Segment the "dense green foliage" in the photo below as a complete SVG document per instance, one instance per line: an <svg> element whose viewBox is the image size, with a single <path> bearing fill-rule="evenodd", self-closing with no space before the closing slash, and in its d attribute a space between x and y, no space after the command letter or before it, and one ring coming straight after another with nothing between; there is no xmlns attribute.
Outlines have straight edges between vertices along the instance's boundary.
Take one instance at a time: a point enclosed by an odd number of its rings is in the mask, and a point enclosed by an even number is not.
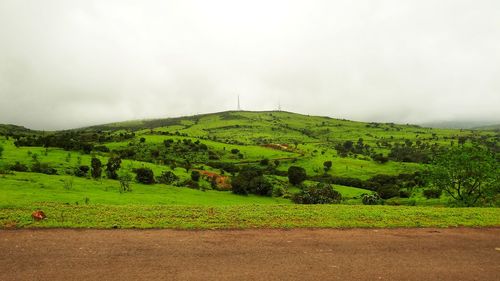
<svg viewBox="0 0 500 281"><path fill-rule="evenodd" d="M137 168L133 170L136 174L136 178L137 182L144 184L155 184L154 173L150 168Z"/></svg>
<svg viewBox="0 0 500 281"><path fill-rule="evenodd" d="M477 147L471 147L457 146L446 150L435 157L433 168L431 170L431 182L436 188L445 192L455 200L457 204L467 206L473 206L477 204L482 200L490 201L500 194L500 163L491 152L483 148Z"/></svg>
<svg viewBox="0 0 500 281"><path fill-rule="evenodd" d="M318 183L318 184L310 186L305 187L298 193L294 195L292 199L295 203L302 204L325 204L340 203L342 199L342 195L337 191L333 189L331 185L322 183Z"/></svg>
<svg viewBox="0 0 500 281"><path fill-rule="evenodd" d="M262 170L254 167L248 166L241 170L238 175L232 178L232 189L235 194L247 195L248 194L254 194L268 196L272 195L272 185L264 178Z"/></svg>
<svg viewBox="0 0 500 281"><path fill-rule="evenodd" d="M301 167L297 166L290 166L288 170L288 176L289 182L293 185L300 185L305 179L306 181L307 175L305 169Z"/></svg>

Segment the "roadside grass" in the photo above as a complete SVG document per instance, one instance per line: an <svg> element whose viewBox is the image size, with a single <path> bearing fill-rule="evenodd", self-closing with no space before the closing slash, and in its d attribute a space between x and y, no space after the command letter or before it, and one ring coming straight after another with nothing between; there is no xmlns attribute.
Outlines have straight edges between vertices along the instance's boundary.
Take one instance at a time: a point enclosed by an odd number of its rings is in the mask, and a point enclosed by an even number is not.
<svg viewBox="0 0 500 281"><path fill-rule="evenodd" d="M44 203L31 206L17 207L5 207L0 209L0 227L5 228L160 228L183 229L236 229L259 228L352 228L356 227L367 228L420 227L496 227L500 226L500 208L455 208L388 206L314 205L244 205L222 206L185 206L165 205L161 206L131 205L72 205L56 203ZM31 212L37 209L43 210L47 216L46 220L38 221L32 221Z"/></svg>

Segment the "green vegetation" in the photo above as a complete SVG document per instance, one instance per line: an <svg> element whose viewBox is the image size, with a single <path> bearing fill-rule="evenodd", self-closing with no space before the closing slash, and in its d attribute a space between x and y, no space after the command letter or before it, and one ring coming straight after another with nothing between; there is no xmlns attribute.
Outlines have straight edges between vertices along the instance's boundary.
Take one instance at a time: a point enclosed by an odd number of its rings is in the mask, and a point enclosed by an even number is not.
<svg viewBox="0 0 500 281"><path fill-rule="evenodd" d="M474 206L481 200L494 200L500 193L500 166L492 153L479 147L468 147L459 146L450 149L438 155L435 159L431 177L431 183L439 190L445 192L454 199L457 204L467 206Z"/></svg>
<svg viewBox="0 0 500 281"><path fill-rule="evenodd" d="M63 227L86 228L90 227L105 228L153 228L204 229L268 228L317 227L325 228L330 227L340 228L349 227L458 227L462 226L477 227L498 226L500 219L500 212L494 208L439 208L396 206L367 206L329 205L264 205L220 206L130 205L119 206L109 205L84 205L74 206L53 203L36 205L48 215L46 220L34 222L31 218L32 207L3 208L0 212L0 224L6 227Z"/></svg>
<svg viewBox="0 0 500 281"><path fill-rule="evenodd" d="M44 227L57 226L92 227L172 227L181 228L296 227L443 226L500 226L498 207L500 203L498 183L500 156L500 132L489 130L460 130L423 128L418 126L387 123L367 123L282 112L252 112L236 111L176 118L118 123L60 132L42 132L11 125L0 125L0 224L5 225ZM29 217L35 209L42 209L49 217L34 224ZM449 206L478 206L494 208L442 208ZM337 205L304 206L293 203Z"/></svg>

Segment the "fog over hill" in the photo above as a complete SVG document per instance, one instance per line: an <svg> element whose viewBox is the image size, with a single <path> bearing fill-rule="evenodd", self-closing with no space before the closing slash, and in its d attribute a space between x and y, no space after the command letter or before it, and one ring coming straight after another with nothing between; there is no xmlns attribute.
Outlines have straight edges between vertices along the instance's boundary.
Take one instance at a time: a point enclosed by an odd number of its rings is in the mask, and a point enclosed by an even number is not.
<svg viewBox="0 0 500 281"><path fill-rule="evenodd" d="M42 1L0 1L0 123L16 124L36 129L65 129L126 120L180 116L237 109L237 95L244 110L274 110L280 107L288 111L371 122L420 123L446 120L453 121L500 123L500 69L500 2L492 0L464 1L396 0L316 1L297 0L291 1L245 1L213 0L162 1L156 0L136 1L110 0Z"/></svg>

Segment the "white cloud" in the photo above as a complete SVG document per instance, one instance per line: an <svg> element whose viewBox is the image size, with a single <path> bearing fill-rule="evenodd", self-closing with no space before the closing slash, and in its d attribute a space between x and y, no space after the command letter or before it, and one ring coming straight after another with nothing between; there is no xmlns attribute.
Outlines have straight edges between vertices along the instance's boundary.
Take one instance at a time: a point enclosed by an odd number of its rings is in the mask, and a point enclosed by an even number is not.
<svg viewBox="0 0 500 281"><path fill-rule="evenodd" d="M43 129L68 128L128 119L183 115L232 109L236 106L236 94L240 95L244 109L257 110L274 109L280 101L286 110L312 114L371 121L420 122L451 119L500 120L500 52L500 4L496 1L375 1L371 0L341 1L117 1L35 1L5 0L0 2L0 123L14 123Z"/></svg>

